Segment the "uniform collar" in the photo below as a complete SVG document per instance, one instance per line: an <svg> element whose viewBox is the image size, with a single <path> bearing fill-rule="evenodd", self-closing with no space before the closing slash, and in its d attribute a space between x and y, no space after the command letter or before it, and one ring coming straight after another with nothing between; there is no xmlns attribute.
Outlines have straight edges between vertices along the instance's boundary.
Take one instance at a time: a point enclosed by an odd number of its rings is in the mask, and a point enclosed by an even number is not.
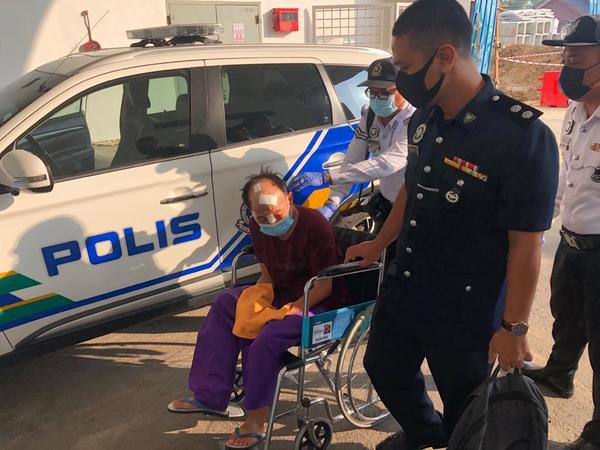
<svg viewBox="0 0 600 450"><path fill-rule="evenodd" d="M592 115L588 119L587 114L587 110L584 104L580 102L577 102L573 114L575 122L583 124L584 123L589 122L600 119L600 107L598 107Z"/></svg>
<svg viewBox="0 0 600 450"><path fill-rule="evenodd" d="M468 129L472 126L477 124L483 112L489 108L491 98L495 95L497 91L494 86L493 83L488 75L482 74L485 83L483 87L479 92L455 117L453 121Z"/></svg>
<svg viewBox="0 0 600 450"><path fill-rule="evenodd" d="M390 122L384 127L382 120L379 116L376 116L374 120L374 124L378 125L380 128L384 129L391 128L395 130L402 125L407 118L407 114L411 113L411 109L413 110L415 109L407 104L403 109L399 110Z"/></svg>
<svg viewBox="0 0 600 450"><path fill-rule="evenodd" d="M456 123L468 129L477 124L482 113L489 108L490 100L498 91L494 87L493 83L488 75L482 74L485 83L483 87L475 97L452 119L447 122L450 123ZM439 106L435 106L429 115L429 117L433 117L437 120L443 120L443 112Z"/></svg>

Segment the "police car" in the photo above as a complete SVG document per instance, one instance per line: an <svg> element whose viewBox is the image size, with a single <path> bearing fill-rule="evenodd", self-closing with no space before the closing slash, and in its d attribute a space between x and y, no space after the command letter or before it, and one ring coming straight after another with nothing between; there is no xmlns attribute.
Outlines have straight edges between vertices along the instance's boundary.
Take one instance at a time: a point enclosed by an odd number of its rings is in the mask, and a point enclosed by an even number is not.
<svg viewBox="0 0 600 450"><path fill-rule="evenodd" d="M216 32L209 26L169 26L131 32L129 37L141 40L130 47L73 54L33 70L0 91L0 221L2 229L0 244L0 355L56 335L180 298L218 290L229 284L231 260L249 240L247 233L248 213L241 207L240 188L247 176L268 165L288 178L302 171L312 171L339 165L367 99L359 83L367 78L367 66L374 60L388 55L382 51L350 47L282 45L241 46L213 45L205 36ZM321 205L329 193L323 189L307 192L296 201L312 207Z"/></svg>

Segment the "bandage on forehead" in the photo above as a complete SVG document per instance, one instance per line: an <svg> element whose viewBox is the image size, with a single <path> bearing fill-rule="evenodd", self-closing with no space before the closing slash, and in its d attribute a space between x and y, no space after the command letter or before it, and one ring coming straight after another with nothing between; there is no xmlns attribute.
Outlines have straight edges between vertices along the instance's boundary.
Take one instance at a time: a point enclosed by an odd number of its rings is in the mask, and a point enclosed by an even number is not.
<svg viewBox="0 0 600 450"><path fill-rule="evenodd" d="M253 188L254 192L257 193L262 191L262 188L260 183L256 183Z"/></svg>
<svg viewBox="0 0 600 450"><path fill-rule="evenodd" d="M260 194L258 200L260 205L275 206L279 205L278 204L278 198L276 195L266 194Z"/></svg>

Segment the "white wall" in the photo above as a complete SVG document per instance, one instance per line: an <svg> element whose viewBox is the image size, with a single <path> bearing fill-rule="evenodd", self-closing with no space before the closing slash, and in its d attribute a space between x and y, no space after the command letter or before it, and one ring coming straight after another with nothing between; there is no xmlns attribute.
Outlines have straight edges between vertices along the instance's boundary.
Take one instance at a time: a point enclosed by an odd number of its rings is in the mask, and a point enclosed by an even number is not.
<svg viewBox="0 0 600 450"><path fill-rule="evenodd" d="M313 34L312 21L313 19L313 6L361 4L390 4L407 2L408 4L413 0L304 0L300 1L280 0L220 0L213 2L206 0L184 0L188 3L192 3L196 1L200 3L261 3L260 10L262 17L262 39L264 43L311 43L313 39ZM273 8L288 8L299 8L299 31L287 33L275 32L272 28L272 21L271 16ZM458 0L465 8L469 12L471 0Z"/></svg>
<svg viewBox="0 0 600 450"><path fill-rule="evenodd" d="M88 9L92 26L108 11L108 13L92 32L92 36L105 48L130 45L125 33L127 29L166 25L166 0L0 0L0 88L21 75L47 62L68 54L85 34L82 43L88 40L80 12Z"/></svg>
<svg viewBox="0 0 600 450"><path fill-rule="evenodd" d="M103 48L126 46L132 42L126 39L125 31L131 29L165 25L167 13L167 0L0 0L0 88L27 72L47 62L68 54L75 47L87 40L86 32L80 14L84 9L89 11L91 24L96 23L108 10L108 13L92 32L93 38L99 42ZM396 2L388 0L304 0L300 1L282 0L222 0L221 3L259 3L262 17L262 39L264 43L311 43L313 38L312 19L313 6L376 3L387 4ZM271 10L277 7L299 7L299 32L279 33L272 30ZM466 6L470 5L470 0L458 0ZM205 3L216 3L204 1L198 1Z"/></svg>
<svg viewBox="0 0 600 450"><path fill-rule="evenodd" d="M330 5L369 4L385 4L394 3L387 0L325 0L294 2L283 0L263 0L261 3L261 10L263 22L263 42L268 43L275 43L279 42L288 43L311 43L313 39L313 29L312 25L313 15L313 6ZM287 33L274 32L272 28L271 10L278 7L299 7L299 31L295 32ZM302 7L299 5L307 5ZM237 0L230 0L234 2Z"/></svg>

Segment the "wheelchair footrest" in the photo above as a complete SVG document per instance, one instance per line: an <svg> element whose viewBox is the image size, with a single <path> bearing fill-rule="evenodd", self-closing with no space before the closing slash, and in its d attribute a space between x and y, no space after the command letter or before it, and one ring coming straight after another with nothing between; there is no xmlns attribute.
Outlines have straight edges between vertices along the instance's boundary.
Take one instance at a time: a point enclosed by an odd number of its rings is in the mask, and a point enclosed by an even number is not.
<svg viewBox="0 0 600 450"><path fill-rule="evenodd" d="M298 369L305 365L302 359L288 351L286 351L283 355L281 359L284 366L289 371Z"/></svg>

